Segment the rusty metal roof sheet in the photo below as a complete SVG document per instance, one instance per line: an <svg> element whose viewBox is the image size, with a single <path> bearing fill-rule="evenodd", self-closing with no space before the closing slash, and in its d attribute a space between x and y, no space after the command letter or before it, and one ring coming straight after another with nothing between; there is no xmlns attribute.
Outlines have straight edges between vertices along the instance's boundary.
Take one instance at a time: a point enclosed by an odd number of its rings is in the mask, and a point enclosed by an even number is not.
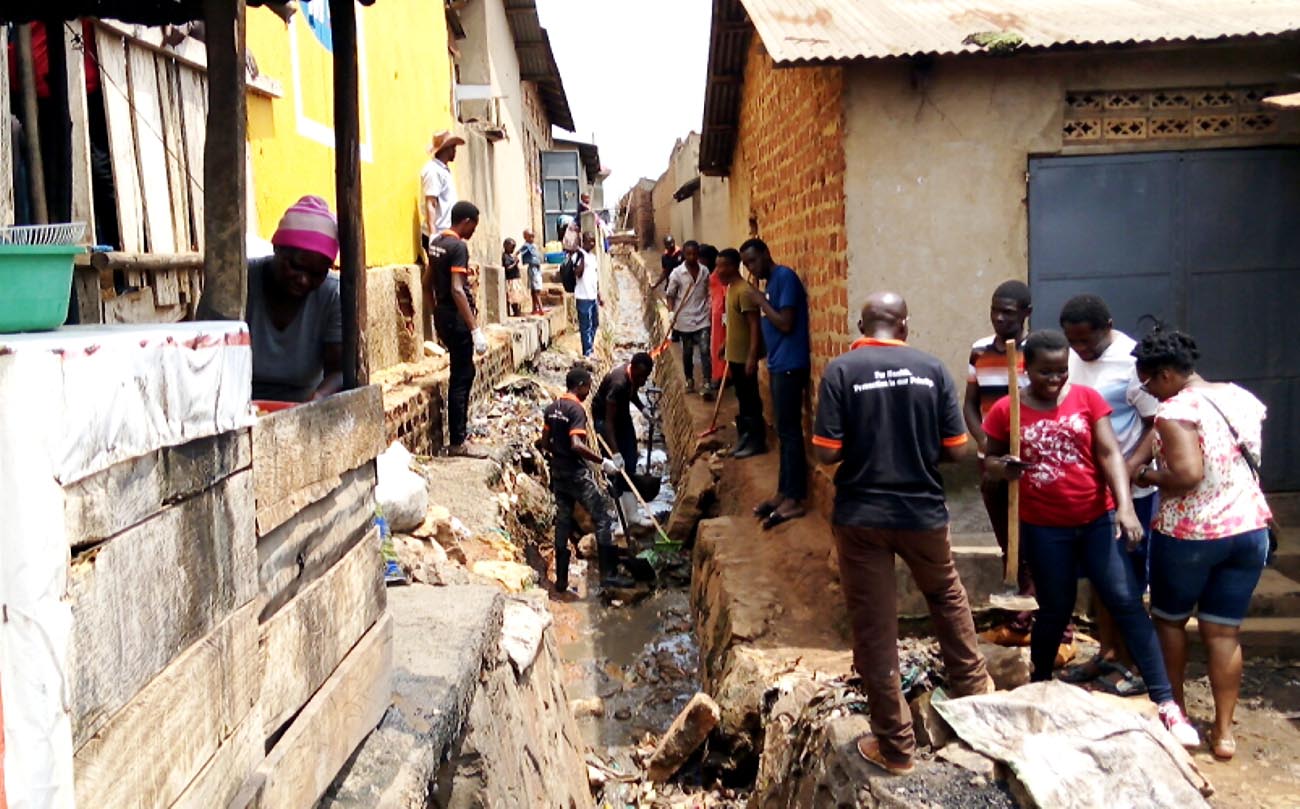
<svg viewBox="0 0 1300 809"><path fill-rule="evenodd" d="M970 53L987 50L972 37L997 33L1012 35L999 41L1012 48L1037 49L1067 46L1147 44L1274 35L1300 31L1300 3L1295 0L741 0L769 54L776 64Z"/></svg>

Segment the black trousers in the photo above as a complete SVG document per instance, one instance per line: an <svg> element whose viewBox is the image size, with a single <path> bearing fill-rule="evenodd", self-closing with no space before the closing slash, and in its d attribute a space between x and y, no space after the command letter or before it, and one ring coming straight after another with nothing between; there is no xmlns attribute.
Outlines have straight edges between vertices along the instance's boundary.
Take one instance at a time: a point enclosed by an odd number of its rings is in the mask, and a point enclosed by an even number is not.
<svg viewBox="0 0 1300 809"><path fill-rule="evenodd" d="M738 402L737 429L741 439L765 443L766 428L761 397L759 391L757 374L748 374L744 363L729 363L730 375Z"/></svg>
<svg viewBox="0 0 1300 809"><path fill-rule="evenodd" d="M803 437L803 415L804 395L809 383L809 368L782 372L769 372L770 386L776 431L780 446L780 464L778 492L783 496L799 502L807 496L807 462Z"/></svg>
<svg viewBox="0 0 1300 809"><path fill-rule="evenodd" d="M453 447L465 443L468 432L468 411L470 396L476 374L472 333L456 311L440 307L435 309L434 320L438 338L448 350L450 363L447 403L449 442Z"/></svg>
<svg viewBox="0 0 1300 809"><path fill-rule="evenodd" d="M623 458L625 468L630 476L636 472L638 460L639 444L634 425L629 414L626 421L614 424L615 444L610 448ZM613 487L616 493L622 494L627 491L627 486L620 475L614 475L612 481ZM598 434L604 436L606 424L603 419L594 419L594 426Z"/></svg>

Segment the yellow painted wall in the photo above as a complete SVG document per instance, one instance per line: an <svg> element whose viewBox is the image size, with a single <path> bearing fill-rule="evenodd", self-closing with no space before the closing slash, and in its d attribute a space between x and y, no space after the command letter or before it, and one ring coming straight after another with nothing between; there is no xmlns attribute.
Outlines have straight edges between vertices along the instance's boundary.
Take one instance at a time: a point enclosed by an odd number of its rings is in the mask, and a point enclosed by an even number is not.
<svg viewBox="0 0 1300 809"><path fill-rule="evenodd" d="M433 132L451 127L450 68L443 4L419 0L386 0L369 7L358 7L364 61L360 93L362 141L370 146L368 159L363 148L362 188L367 264L412 263L419 247L419 171L428 158L425 149ZM260 72L281 82L285 96L273 99L251 93L248 98L248 139L252 163L258 234L268 240L285 208L304 194L318 194L334 205L334 149L320 141L332 124L332 57L312 33L306 12L296 14L288 26L265 8L248 9L248 45ZM291 35L296 39L297 80ZM324 0L310 0L311 7L324 7Z"/></svg>

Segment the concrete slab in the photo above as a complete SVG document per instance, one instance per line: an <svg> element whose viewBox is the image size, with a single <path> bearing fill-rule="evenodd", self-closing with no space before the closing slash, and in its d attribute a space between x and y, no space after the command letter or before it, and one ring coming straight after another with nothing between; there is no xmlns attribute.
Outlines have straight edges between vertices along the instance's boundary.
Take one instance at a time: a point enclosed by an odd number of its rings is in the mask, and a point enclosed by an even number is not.
<svg viewBox="0 0 1300 809"><path fill-rule="evenodd" d="M394 619L394 701L379 727L364 741L318 805L324 809L366 809L424 806L437 776L439 764L462 735L486 660L496 657L505 597L494 587L479 585L437 587L414 585L388 590L389 611Z"/></svg>
<svg viewBox="0 0 1300 809"><path fill-rule="evenodd" d="M1249 615L1263 617L1293 617L1300 618L1300 583L1273 568L1265 568L1252 598Z"/></svg>

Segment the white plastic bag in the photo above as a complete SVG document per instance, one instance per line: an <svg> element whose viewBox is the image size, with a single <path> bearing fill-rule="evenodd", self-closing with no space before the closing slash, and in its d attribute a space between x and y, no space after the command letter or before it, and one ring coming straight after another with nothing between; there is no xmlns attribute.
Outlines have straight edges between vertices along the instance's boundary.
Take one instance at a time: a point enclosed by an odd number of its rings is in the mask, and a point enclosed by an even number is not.
<svg viewBox="0 0 1300 809"><path fill-rule="evenodd" d="M409 466L412 456L400 442L394 441L377 459L377 475L376 498L390 529L397 532L409 532L423 523L428 506L427 482L424 477Z"/></svg>

